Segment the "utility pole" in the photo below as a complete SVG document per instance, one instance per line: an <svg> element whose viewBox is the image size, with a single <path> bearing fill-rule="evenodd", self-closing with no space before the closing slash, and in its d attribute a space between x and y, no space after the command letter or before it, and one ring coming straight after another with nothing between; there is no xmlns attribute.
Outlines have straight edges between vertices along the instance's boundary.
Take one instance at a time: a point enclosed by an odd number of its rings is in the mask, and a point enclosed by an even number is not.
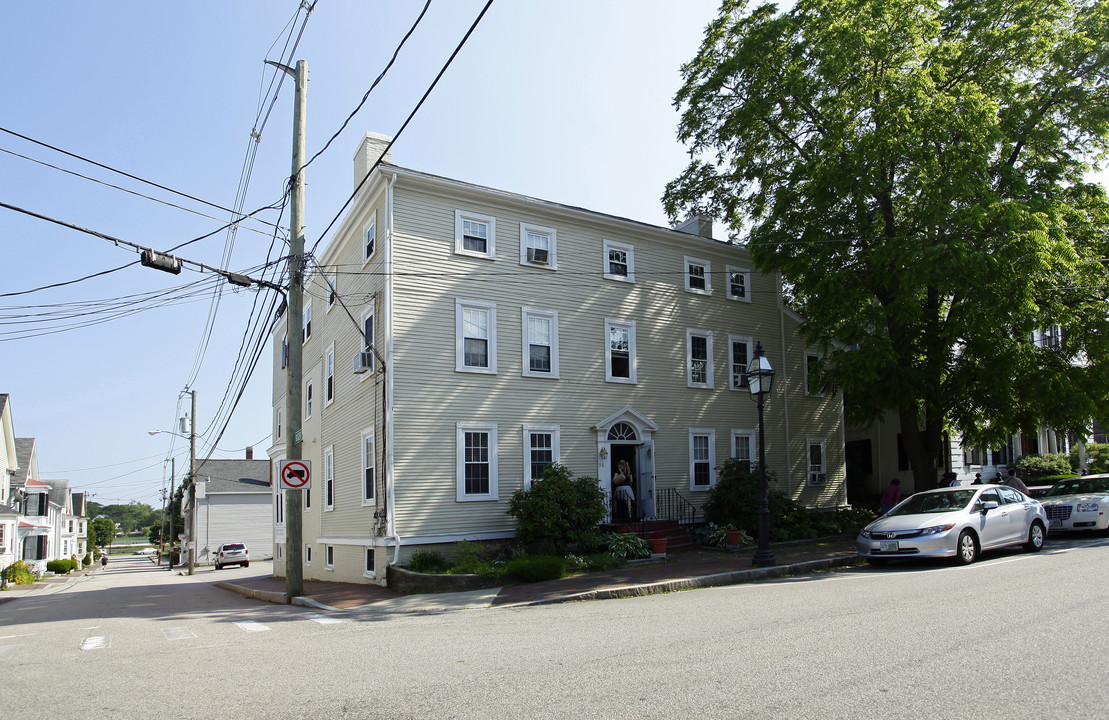
<svg viewBox="0 0 1109 720"><path fill-rule="evenodd" d="M189 491L190 523L189 531L190 547L188 555L188 575L194 575L195 571L196 547L196 479L195 475L196 469L196 429L196 390L191 390L190 447Z"/></svg>
<svg viewBox="0 0 1109 720"><path fill-rule="evenodd" d="M175 469L175 457L171 457L171 479L169 501L169 550L167 557L168 571L173 572L173 556L172 552L174 543L175 534L175 518L172 505L174 493ZM163 536L162 541L165 546L165 537Z"/></svg>
<svg viewBox="0 0 1109 720"><path fill-rule="evenodd" d="M303 301L305 224L304 217L304 181L307 67L306 61L298 60L295 72L284 66L279 67L295 77L295 91L291 188L288 315L287 322L288 352L286 398L286 460L301 460L302 430L301 399L303 330L302 325ZM301 489L286 489L285 494L286 550L285 561L286 583L286 600L291 603L293 598L303 594L302 493Z"/></svg>

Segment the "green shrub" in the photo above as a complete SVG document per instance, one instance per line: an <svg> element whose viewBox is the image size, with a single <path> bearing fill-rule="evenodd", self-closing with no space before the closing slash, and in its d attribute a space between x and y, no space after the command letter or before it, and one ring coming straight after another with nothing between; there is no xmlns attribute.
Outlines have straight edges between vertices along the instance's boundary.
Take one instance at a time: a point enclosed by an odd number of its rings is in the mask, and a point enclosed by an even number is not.
<svg viewBox="0 0 1109 720"><path fill-rule="evenodd" d="M718 478L716 486L709 491L709 496L704 506L705 521L721 526L731 525L737 528L757 528L758 487L759 479L758 468L746 461L730 458L717 468ZM771 540L778 541L811 537L812 533L807 510L787 495L771 488L767 495L771 521L770 530ZM773 483L773 473L767 472L767 483Z"/></svg>
<svg viewBox="0 0 1109 720"><path fill-rule="evenodd" d="M1085 445L1086 457L1086 470L1087 474L1104 473L1109 472L1109 443L1089 443ZM1076 471L1080 470L1078 452L1077 448L1072 448L1069 459L1070 460L1071 470Z"/></svg>
<svg viewBox="0 0 1109 720"><path fill-rule="evenodd" d="M638 535L631 533L607 533L602 538L608 554L613 558L620 560L642 558L648 557L651 553L647 541Z"/></svg>
<svg viewBox="0 0 1109 720"><path fill-rule="evenodd" d="M1070 458L1064 453L1053 454L1025 455L1018 459L1013 465L1018 475L1023 478L1036 478L1044 476L1051 476L1070 473L1072 471Z"/></svg>
<svg viewBox="0 0 1109 720"><path fill-rule="evenodd" d="M70 559L48 560L46 567L48 572L52 572L58 575L65 575L76 569L76 562Z"/></svg>
<svg viewBox="0 0 1109 720"><path fill-rule="evenodd" d="M595 477L574 478L570 470L558 464L552 464L545 469L540 478L533 481L530 490L516 490L510 498L508 514L517 520L516 538L535 552L541 545L547 554L561 555L573 550L588 552L598 548L598 524L606 515L604 496Z"/></svg>
<svg viewBox="0 0 1109 720"><path fill-rule="evenodd" d="M9 583L23 585L33 584L39 577L31 565L24 561L18 561L7 566L8 579Z"/></svg>
<svg viewBox="0 0 1109 720"><path fill-rule="evenodd" d="M623 565L623 559L615 557L608 552L601 552L588 555L583 558L584 564L584 568L590 571L604 571L614 569Z"/></svg>
<svg viewBox="0 0 1109 720"><path fill-rule="evenodd" d="M536 582L557 579L565 576L567 563L563 558L550 555L517 557L506 564L505 571L509 574L517 577L526 582Z"/></svg>
<svg viewBox="0 0 1109 720"><path fill-rule="evenodd" d="M453 562L447 572L449 574L476 574L485 577L495 577L503 571L504 562L498 558L498 548L494 546L487 546L480 543L463 540L455 544Z"/></svg>
<svg viewBox="0 0 1109 720"><path fill-rule="evenodd" d="M418 550L413 552L408 566L411 571L421 573L443 573L451 566L446 557L440 551L426 550Z"/></svg>
<svg viewBox="0 0 1109 720"><path fill-rule="evenodd" d="M92 562L92 558L91 553L87 553L82 560L82 566L86 568L90 566Z"/></svg>

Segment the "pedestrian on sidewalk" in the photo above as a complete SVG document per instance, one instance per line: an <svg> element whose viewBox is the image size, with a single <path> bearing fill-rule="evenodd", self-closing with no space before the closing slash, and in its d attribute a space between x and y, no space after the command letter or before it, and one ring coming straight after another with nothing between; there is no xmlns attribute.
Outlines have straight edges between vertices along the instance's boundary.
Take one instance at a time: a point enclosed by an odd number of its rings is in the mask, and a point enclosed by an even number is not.
<svg viewBox="0 0 1109 720"><path fill-rule="evenodd" d="M108 563L108 559L106 554L102 552L100 558L100 563L104 568Z"/></svg>
<svg viewBox="0 0 1109 720"><path fill-rule="evenodd" d="M1008 478L1005 482L1006 485L1015 489L1027 496L1030 496L1030 492L1028 488L1016 474L1015 468L1008 471Z"/></svg>
<svg viewBox="0 0 1109 720"><path fill-rule="evenodd" d="M880 502L880 514L884 515L900 502L901 496L900 480L894 477L884 492Z"/></svg>

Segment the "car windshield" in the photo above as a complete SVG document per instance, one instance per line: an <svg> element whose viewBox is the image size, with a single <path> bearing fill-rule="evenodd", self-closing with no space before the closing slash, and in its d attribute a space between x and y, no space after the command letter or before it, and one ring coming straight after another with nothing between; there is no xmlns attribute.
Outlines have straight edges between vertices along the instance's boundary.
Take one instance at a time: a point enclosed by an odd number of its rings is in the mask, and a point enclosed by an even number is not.
<svg viewBox="0 0 1109 720"><path fill-rule="evenodd" d="M912 496L887 514L887 516L919 514L942 513L965 509L976 494L977 490L968 488L964 490L958 490L946 492L922 493Z"/></svg>
<svg viewBox="0 0 1109 720"><path fill-rule="evenodd" d="M228 544L224 546L224 550L227 551L238 550L242 550L246 547L242 544Z"/></svg>
<svg viewBox="0 0 1109 720"><path fill-rule="evenodd" d="M1078 478L1060 482L1053 486L1044 496L1057 496L1064 495L1109 492L1109 478Z"/></svg>

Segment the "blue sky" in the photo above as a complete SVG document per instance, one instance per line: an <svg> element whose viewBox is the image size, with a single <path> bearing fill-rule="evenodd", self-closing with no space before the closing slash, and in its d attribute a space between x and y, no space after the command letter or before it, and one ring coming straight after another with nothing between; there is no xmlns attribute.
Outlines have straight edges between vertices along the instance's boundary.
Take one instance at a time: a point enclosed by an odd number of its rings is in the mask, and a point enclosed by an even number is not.
<svg viewBox="0 0 1109 720"><path fill-rule="evenodd" d="M279 59L298 0L237 0L230 2L19 3L6 6L0 56L8 70L0 116L0 185L0 201L143 246L166 249L215 231L229 214L85 163L13 135L17 133L225 208L233 206L265 89L274 75L262 61ZM667 224L659 201L666 183L683 169L687 157L676 139L677 114L670 103L680 83L679 65L692 57L719 0L497 0L393 150L393 161L406 167L660 225ZM98 310L110 298L138 310L137 294L171 290L213 278L187 269L178 277L136 266L80 283L0 299L0 392L10 393L17 436L36 438L42 477L64 477L103 504L135 500L158 506L169 476L164 458L176 455L179 479L187 462L187 441L146 431L172 429L189 404L180 394L193 373L211 305L211 283L182 294L181 301L85 327L56 332L81 320L42 325L16 322L31 313ZM320 150L361 99L423 7L423 2L318 1L295 54L309 64L307 139L309 156ZM394 135L484 4L484 0L436 0L388 74L341 136L307 169L307 243L317 241L353 189L352 155L365 131ZM0 208L1 294L25 291L120 267L138 256L103 239ZM192 386L198 393L199 451L210 452L213 419L224 402L256 293L228 289L221 297L210 339ZM260 136L244 206L250 211L281 199L290 166L292 85L286 81ZM261 458L271 444L270 355L267 348L212 457L240 457L249 444ZM227 268L238 272L265 263L273 229L253 222L237 232ZM228 234L220 232L180 250L182 258L220 266ZM137 196L64 172L69 170L155 198ZM259 217L273 224L278 216L272 210ZM206 217L155 200L206 213Z"/></svg>

